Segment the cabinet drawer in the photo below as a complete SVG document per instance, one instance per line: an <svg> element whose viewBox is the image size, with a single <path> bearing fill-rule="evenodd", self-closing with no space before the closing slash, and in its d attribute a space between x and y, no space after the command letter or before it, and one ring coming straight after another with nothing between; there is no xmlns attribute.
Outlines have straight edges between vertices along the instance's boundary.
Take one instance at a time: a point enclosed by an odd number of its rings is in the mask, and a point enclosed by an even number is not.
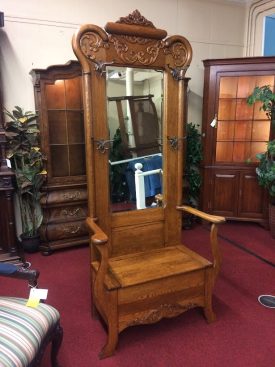
<svg viewBox="0 0 275 367"><path fill-rule="evenodd" d="M84 219L83 221L76 221L64 223L44 224L43 223L40 229L40 234L42 241L46 241L44 242L55 240L59 240L67 238L73 238L87 235L88 234L88 230Z"/></svg>
<svg viewBox="0 0 275 367"><path fill-rule="evenodd" d="M81 219L85 219L87 217L88 207L87 209L87 204L83 205L74 205L70 206L68 205L66 206L44 209L44 218L43 222L48 224L54 222L64 222L73 221Z"/></svg>
<svg viewBox="0 0 275 367"><path fill-rule="evenodd" d="M67 203L79 201L87 201L87 190L85 189L79 188L77 189L69 189L57 191L58 190L54 191L48 193L41 198L41 204L42 206L58 204L63 203Z"/></svg>

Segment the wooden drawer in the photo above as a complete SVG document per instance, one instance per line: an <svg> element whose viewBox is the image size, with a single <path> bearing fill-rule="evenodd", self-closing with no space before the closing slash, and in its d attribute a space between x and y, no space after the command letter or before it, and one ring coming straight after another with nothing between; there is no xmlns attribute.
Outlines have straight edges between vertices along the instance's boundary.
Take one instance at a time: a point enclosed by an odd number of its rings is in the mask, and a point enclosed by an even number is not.
<svg viewBox="0 0 275 367"><path fill-rule="evenodd" d="M79 204L81 205L73 205L69 206L69 205L65 206L50 208L45 208L44 211L44 217L43 222L49 224L53 222L66 222L84 219L87 217L88 207L87 209L87 204L82 204L84 205Z"/></svg>
<svg viewBox="0 0 275 367"><path fill-rule="evenodd" d="M41 200L41 204L44 208L44 206L59 204L64 203L68 203L80 201L87 201L87 189L78 188L76 189L57 190L49 192L45 195L42 196Z"/></svg>
<svg viewBox="0 0 275 367"><path fill-rule="evenodd" d="M73 238L87 235L88 233L87 227L84 219L80 221L75 221L60 223L47 224L42 224L41 228L40 229L40 234L42 241L48 242L47 241L59 240L67 238Z"/></svg>

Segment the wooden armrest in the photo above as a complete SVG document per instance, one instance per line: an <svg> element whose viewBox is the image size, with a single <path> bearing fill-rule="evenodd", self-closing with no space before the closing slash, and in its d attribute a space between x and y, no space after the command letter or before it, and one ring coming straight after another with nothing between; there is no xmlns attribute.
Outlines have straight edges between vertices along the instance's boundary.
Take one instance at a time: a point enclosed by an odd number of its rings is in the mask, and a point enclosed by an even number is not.
<svg viewBox="0 0 275 367"><path fill-rule="evenodd" d="M212 223L211 227L210 236L210 241L212 254L213 258L214 274L213 282L217 276L219 272L221 265L221 256L218 244L218 233L217 224L223 223L227 220L224 217L212 215L206 213L192 207L183 205L184 206L178 206L177 209L182 210L189 213L197 216Z"/></svg>
<svg viewBox="0 0 275 367"><path fill-rule="evenodd" d="M177 206L178 211L179 210L182 210L189 213L199 217L212 223L219 224L219 223L223 223L227 220L225 218L221 216L211 215L201 211L192 207L183 205L184 206Z"/></svg>
<svg viewBox="0 0 275 367"><path fill-rule="evenodd" d="M104 284L107 272L109 266L108 261L108 247L106 244L108 241L108 237L103 231L95 222L98 219L89 217L85 220L90 232L92 232L91 240L93 244L97 249L100 256L99 261L98 268L95 277L94 285L93 290L93 295L98 301L98 305L104 309L105 301L105 286Z"/></svg>
<svg viewBox="0 0 275 367"><path fill-rule="evenodd" d="M95 218L88 217L86 220L86 222L90 231L93 232L92 238L91 238L94 244L95 243L97 245L101 245L106 243L108 242L108 238L106 234L103 231L95 222Z"/></svg>

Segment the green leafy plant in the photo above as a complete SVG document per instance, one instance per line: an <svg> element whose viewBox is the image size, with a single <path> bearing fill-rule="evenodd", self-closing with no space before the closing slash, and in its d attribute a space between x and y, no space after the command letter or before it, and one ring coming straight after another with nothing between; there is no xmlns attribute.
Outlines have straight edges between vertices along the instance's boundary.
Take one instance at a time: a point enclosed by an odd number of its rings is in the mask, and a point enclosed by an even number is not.
<svg viewBox="0 0 275 367"><path fill-rule="evenodd" d="M267 148L266 152L256 154L256 158L259 160L259 165L256 169L256 172L258 179L259 184L267 189L269 193L272 203L275 204L275 144L275 140L267 142ZM251 95L247 99L247 103L252 106L255 102L259 101L262 103L259 109L265 111L267 116L270 120L273 127L275 126L275 94L272 90L270 86L266 85L261 87L256 86L253 91Z"/></svg>
<svg viewBox="0 0 275 367"><path fill-rule="evenodd" d="M273 140L267 143L267 151L263 153L258 153L256 156L259 161L259 165L256 169L256 173L258 178L259 184L267 189L269 193L271 200L272 204L275 204L275 140Z"/></svg>
<svg viewBox="0 0 275 367"><path fill-rule="evenodd" d="M196 207L198 206L199 195L202 182L200 171L200 163L202 159L202 152L201 135L196 125L192 123L188 123L186 127L186 134L187 138L186 149L185 172L185 181L187 186L186 190L186 198L187 204Z"/></svg>
<svg viewBox="0 0 275 367"><path fill-rule="evenodd" d="M44 158L39 147L39 131L36 119L37 116L31 111L24 112L22 108L15 106L13 111L4 110L5 114L9 117L9 121L4 123L5 134L7 139L7 158L11 161L11 166L15 174L16 184L16 189L18 196L20 208L22 224L22 231L24 236L29 237L37 235L39 227L42 221L42 216L39 203L41 194L41 187L45 178L46 172L43 168L43 162Z"/></svg>
<svg viewBox="0 0 275 367"><path fill-rule="evenodd" d="M265 111L267 116L270 120L273 127L275 126L275 94L272 90L270 86L266 85L262 86L263 87L256 86L253 91L251 95L249 95L247 99L247 104L252 105L256 102L261 102L260 110L261 110Z"/></svg>

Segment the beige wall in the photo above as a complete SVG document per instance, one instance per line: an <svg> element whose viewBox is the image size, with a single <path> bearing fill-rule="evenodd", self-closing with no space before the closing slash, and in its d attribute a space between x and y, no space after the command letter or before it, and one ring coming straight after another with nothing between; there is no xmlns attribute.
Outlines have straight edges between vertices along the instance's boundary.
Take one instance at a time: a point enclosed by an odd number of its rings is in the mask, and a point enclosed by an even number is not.
<svg viewBox="0 0 275 367"><path fill-rule="evenodd" d="M71 38L78 25L85 23L90 23L104 26L107 21L115 21L121 16L126 16L137 8L149 20L156 26L167 30L169 35L180 34L186 37L190 41L193 48L193 61L186 75L191 77L189 99L189 121L196 123L201 123L202 96L203 90L203 59L243 56L245 48L244 42L247 15L246 7L238 2L229 2L225 0L141 0L137 1L131 0L105 0L101 2L92 0L0 0L1 10L5 15L5 26L1 33L1 67L4 89L4 105L9 109L15 105L19 105L26 109L34 109L34 104L32 84L29 72L32 68L44 68L53 64L61 64L75 58L71 48Z"/></svg>

